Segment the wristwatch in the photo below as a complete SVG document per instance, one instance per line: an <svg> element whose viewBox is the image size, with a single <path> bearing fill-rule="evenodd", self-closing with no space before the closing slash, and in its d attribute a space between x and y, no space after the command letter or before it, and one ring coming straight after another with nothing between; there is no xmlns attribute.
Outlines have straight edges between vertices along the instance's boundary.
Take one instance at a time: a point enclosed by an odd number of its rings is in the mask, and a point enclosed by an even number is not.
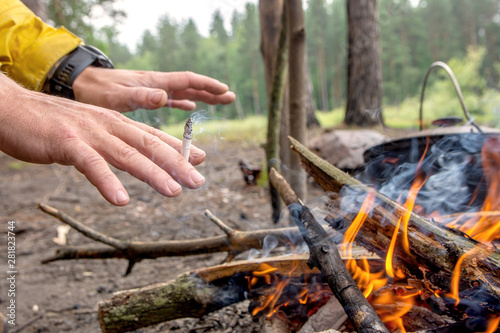
<svg viewBox="0 0 500 333"><path fill-rule="evenodd" d="M43 88L43 91L52 95L73 99L74 99L73 84L75 79L83 70L89 66L108 68L114 68L114 67L110 59L100 50L90 45L80 45L74 50L59 61L52 69L48 75Z"/></svg>

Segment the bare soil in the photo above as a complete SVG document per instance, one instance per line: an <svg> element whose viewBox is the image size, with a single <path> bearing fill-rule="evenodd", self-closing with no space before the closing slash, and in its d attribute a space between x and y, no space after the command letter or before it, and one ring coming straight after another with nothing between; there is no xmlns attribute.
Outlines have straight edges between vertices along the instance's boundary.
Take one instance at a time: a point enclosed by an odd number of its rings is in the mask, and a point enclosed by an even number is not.
<svg viewBox="0 0 500 333"><path fill-rule="evenodd" d="M6 315L8 302L7 259L7 233L8 221L15 221L16 230L16 327L9 327L9 332L100 332L96 311L98 302L111 297L113 292L168 281L189 270L220 264L225 258L225 254L162 258L144 261L136 265L131 275L123 276L127 266L126 260L81 260L59 261L42 266L40 260L51 256L59 246L53 240L57 235L57 227L61 225L59 221L37 209L37 203L42 202L57 208L98 231L123 239L150 240L175 240L207 237L221 234L220 230L202 215L208 208L229 225L240 230L249 230L273 226L267 189L259 186L246 186L237 162L243 159L254 165L261 165L265 154L260 147L239 145L234 143L220 143L217 148L200 146L207 152L207 161L197 168L207 177L206 185L200 190L186 190L177 198L165 198L143 183L123 172L116 172L129 192L132 201L126 207L118 208L106 202L92 185L75 168L56 165L36 165L20 162L0 153L0 277L0 312ZM248 321L244 303L203 320L193 319L176 321L140 330L140 332L258 332L256 325ZM98 245L71 229L68 236L68 245Z"/></svg>

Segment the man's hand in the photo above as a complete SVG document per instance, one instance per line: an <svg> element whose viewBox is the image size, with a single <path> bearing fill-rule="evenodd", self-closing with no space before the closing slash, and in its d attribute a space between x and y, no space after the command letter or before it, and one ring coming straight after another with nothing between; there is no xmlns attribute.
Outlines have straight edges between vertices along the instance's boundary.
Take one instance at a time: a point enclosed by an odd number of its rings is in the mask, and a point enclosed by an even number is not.
<svg viewBox="0 0 500 333"><path fill-rule="evenodd" d="M0 150L18 159L35 163L56 163L76 166L110 203L120 206L128 203L129 198L122 184L110 169L107 162L143 181L165 196L173 197L181 193L181 184L189 188L197 188L203 185L204 179L192 165L197 165L205 159L205 153L195 147L191 148L190 164L180 155L181 141L149 126L131 120L117 112L94 106L30 91L19 86L0 72ZM118 96L108 99L108 95L100 94L106 101L127 104L131 101L120 101ZM185 89L182 94L186 97L192 97L190 89ZM110 89L109 97L116 93ZM209 92L200 94L204 97ZM143 96L140 92L135 96Z"/></svg>
<svg viewBox="0 0 500 333"><path fill-rule="evenodd" d="M210 104L228 104L233 102L235 98L234 93L228 90L228 86L216 80L206 76L190 72L171 72L167 73L150 71L138 71L100 68L89 66L75 79L73 86L76 100L82 102L112 109L121 112L131 111L139 108L150 109L155 109L163 106L167 106L189 111L195 108L194 100Z"/></svg>

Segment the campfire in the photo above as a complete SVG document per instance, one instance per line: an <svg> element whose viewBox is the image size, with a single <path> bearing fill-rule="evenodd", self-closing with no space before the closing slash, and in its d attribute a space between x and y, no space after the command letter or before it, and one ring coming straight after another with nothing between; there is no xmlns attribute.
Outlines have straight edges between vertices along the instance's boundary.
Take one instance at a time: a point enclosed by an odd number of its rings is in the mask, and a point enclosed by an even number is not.
<svg viewBox="0 0 500 333"><path fill-rule="evenodd" d="M385 258L385 270L373 272L371 267L348 262L347 266L388 329L404 332L424 328L412 326L415 321L413 310L423 308L453 320L456 324L447 324L449 332L495 332L500 321L499 282L500 277L499 254L497 246L500 235L500 222L498 218L498 176L499 164L497 135L476 135L468 134L464 136L444 136L432 146L429 138L415 138L413 142L426 142L418 159L408 162L408 156L390 151L378 155L376 162L366 165L360 178L373 187L368 187L344 175L338 170L324 166L299 143L293 140L293 145L301 157L308 171L325 190L337 192L328 221L333 228L342 229L344 224L349 225L344 238L343 250L347 254L355 239L365 247ZM449 190L445 197L438 186L428 186L430 180L443 178L441 172L448 176L453 168L456 176L445 180L460 188L463 183L467 185L463 192ZM477 168L478 164L483 166L473 174L462 172L468 168ZM460 212L459 202L469 202L466 210ZM473 188L470 179L479 179ZM437 191L431 199L433 188ZM449 234L443 234L440 230L446 230ZM398 189L391 192L390 187ZM463 243L466 238L470 244ZM424 329L437 328L429 326Z"/></svg>
<svg viewBox="0 0 500 333"><path fill-rule="evenodd" d="M294 139L290 138L293 148L299 155L307 171L329 195L325 207L330 212L324 220L331 228L322 228L310 212L275 172L270 175L284 201L289 204L290 216L295 219L310 250L309 261L297 254L276 259L247 260L187 273L175 281L119 293L99 305L99 318L104 332L125 331L180 317L200 317L209 312L246 299L250 299L250 315L263 320L281 322L270 332L296 332L335 298L341 301L332 308L343 308L349 320L334 320L340 331L393 332L497 332L500 324L500 253L497 248L500 238L500 177L499 136L491 134L472 137L468 135L446 136L434 141L417 137L418 157L403 154L389 150L384 153L369 151L374 157L363 168L358 177L362 182L325 162ZM246 236L239 239L238 251L245 251ZM365 249L363 258L354 253L356 245ZM333 235L342 235L339 245L332 242ZM126 257L127 249L122 247L116 257ZM278 242L290 245L290 241L281 236ZM238 231L226 230L229 239ZM439 187L440 182L444 184L446 191ZM350 274L341 273L347 268Z"/></svg>

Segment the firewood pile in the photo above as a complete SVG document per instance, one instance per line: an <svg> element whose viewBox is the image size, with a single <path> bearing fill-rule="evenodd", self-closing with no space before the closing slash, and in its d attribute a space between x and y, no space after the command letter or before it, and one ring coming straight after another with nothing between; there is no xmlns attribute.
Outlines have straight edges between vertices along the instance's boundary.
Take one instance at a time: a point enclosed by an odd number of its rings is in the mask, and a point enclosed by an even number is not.
<svg viewBox="0 0 500 333"><path fill-rule="evenodd" d="M291 139L293 148L300 156L307 171L324 190L332 193L331 213L328 219L332 227L340 229L349 226L345 234L345 240L357 242L367 249L386 259L385 277L380 275L361 288L376 289L368 297L376 309L378 304L383 306L377 311L389 329L405 331L410 321L404 315L414 312L416 308L428 309L444 318L453 320L453 324L432 326L425 329L434 329L443 326L439 332L496 332L500 319L500 253L495 242L499 237L499 225L496 212L483 212L475 222L482 222L492 229L488 234L482 227L476 227L478 239L472 238L463 231L440 225L436 220L450 220L446 218L427 219L412 212L409 199L405 204L399 204L330 165L313 154L297 141ZM348 265L351 272L363 278L367 275L374 277L368 266ZM416 174L413 190L408 193L407 198L416 197L416 189L425 181ZM359 202L356 208L350 209L351 202L342 201L347 195ZM383 287L376 286L378 277ZM454 215L455 222L462 219ZM498 194L490 190L490 194Z"/></svg>
<svg viewBox="0 0 500 333"><path fill-rule="evenodd" d="M230 331L251 314L252 320L248 332L255 330L255 323L259 321L262 332L315 332L329 328L347 332L498 332L500 320L500 252L497 247L500 236L499 214L494 203L488 201L497 189L493 186L484 193L484 202L489 203L490 211L456 213L441 217L415 214L415 197L429 175L419 169L412 184L399 201L392 199L346 174L320 158L291 137L291 143L309 174L329 195L325 207L330 212L321 225L306 205L300 201L279 174L271 172L270 177L298 227L285 230L269 230L245 233L231 229L209 212L208 217L224 231L225 236L188 244L148 244L119 242L104 235L99 235L49 206L41 208L93 239L112 247L91 250L73 249L61 251L47 261L79 258L98 259L100 253L106 258L124 258L130 261L128 274L136 262L161 256L226 251L230 262L238 254L262 243L267 233L276 237L277 246L290 245L290 239L302 235L309 249L309 260L299 256L235 262L183 274L176 280L157 285L117 293L111 298L100 303L98 312L103 332L122 332L185 317L203 318L214 311L234 311L234 325L220 326L220 331ZM364 248L365 257L360 258L353 254L354 243ZM230 310L242 302L248 305L248 313ZM485 172L485 182L494 183L496 175ZM343 234L340 246L334 243L331 236ZM191 330L203 332L203 324ZM307 320L318 316L317 322L312 324ZM472 233L462 226L472 226ZM318 324L326 321L328 326Z"/></svg>

